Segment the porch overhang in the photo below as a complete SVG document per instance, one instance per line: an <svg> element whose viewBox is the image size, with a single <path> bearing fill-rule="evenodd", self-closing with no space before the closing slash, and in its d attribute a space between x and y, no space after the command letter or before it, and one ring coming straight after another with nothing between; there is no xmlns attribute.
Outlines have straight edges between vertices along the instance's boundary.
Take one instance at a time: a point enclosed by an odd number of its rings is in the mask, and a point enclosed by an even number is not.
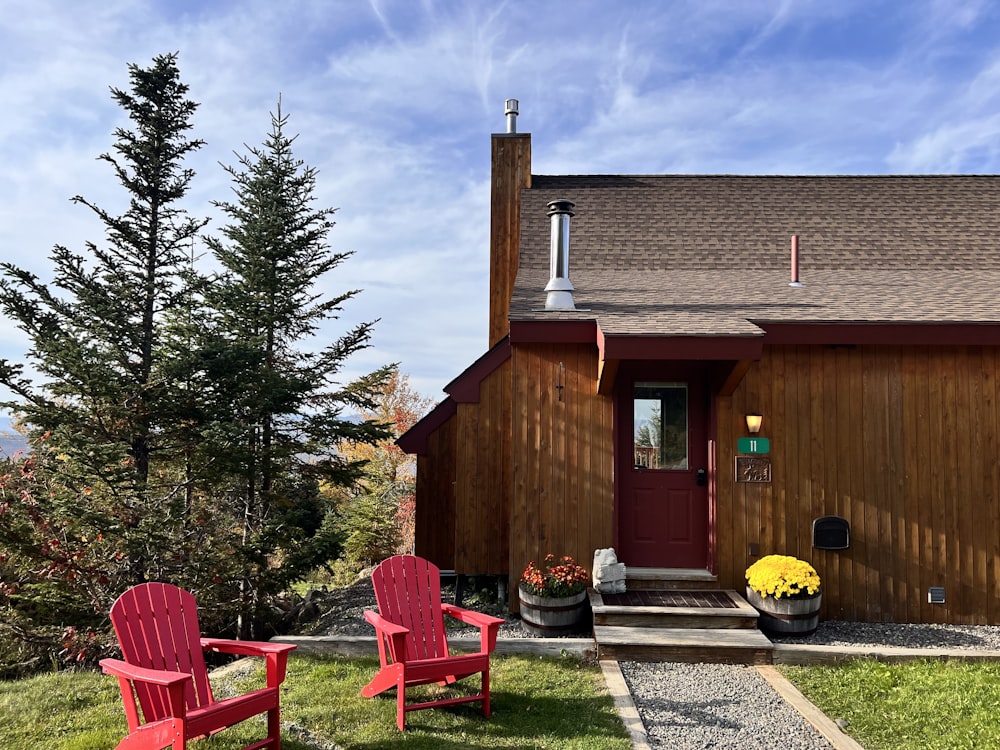
<svg viewBox="0 0 1000 750"><path fill-rule="evenodd" d="M651 334L606 334L594 320L580 321L512 321L510 327L510 344L534 343L593 344L601 351L601 360L711 360L760 359L765 336L678 336Z"/></svg>
<svg viewBox="0 0 1000 750"><path fill-rule="evenodd" d="M739 373L737 384L752 362L760 359L765 338L763 334L751 336L679 336L648 334L606 334L596 320L510 321L510 344L593 344L599 351L597 379L599 392L606 395L612 392L620 362L628 360L687 360L729 362L738 363L726 371L731 374Z"/></svg>
<svg viewBox="0 0 1000 750"><path fill-rule="evenodd" d="M760 359L763 349L763 336L744 337L724 336L711 337L651 336L606 336L598 330L602 365L598 387L600 393L610 395L613 391L619 364L623 361L688 360L736 363L731 367L727 367L725 381L734 390L735 385L728 382L738 373L737 384L753 362Z"/></svg>

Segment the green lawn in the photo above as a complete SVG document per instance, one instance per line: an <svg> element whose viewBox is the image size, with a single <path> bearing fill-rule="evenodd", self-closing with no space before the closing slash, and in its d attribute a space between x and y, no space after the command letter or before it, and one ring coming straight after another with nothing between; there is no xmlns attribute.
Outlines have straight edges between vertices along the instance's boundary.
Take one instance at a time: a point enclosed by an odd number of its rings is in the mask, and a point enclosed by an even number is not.
<svg viewBox="0 0 1000 750"><path fill-rule="evenodd" d="M477 704L409 713L407 733L401 735L395 726L395 693L371 700L360 697L359 690L377 670L377 659L292 655L282 697L284 750L315 750L336 744L347 750L389 748L543 748L555 750L627 750L631 743L605 689L600 670L571 658L558 659L521 656L494 656L492 674L492 719L483 719ZM114 747L124 735L125 720L115 679L100 674L63 672L0 684L0 733L4 750L91 750ZM195 745L202 750L227 750L263 738L263 729L248 722ZM243 684L255 686L262 684L262 669L247 677L230 678L215 692L219 695ZM436 686L427 686L417 691L439 690Z"/></svg>
<svg viewBox="0 0 1000 750"><path fill-rule="evenodd" d="M888 664L872 661L856 661L837 666L782 667L780 671L831 719L846 719L849 723L847 732L868 750L950 750L1000 748L1000 664L993 662L947 662L926 660L899 664Z"/></svg>
<svg viewBox="0 0 1000 750"><path fill-rule="evenodd" d="M604 686L600 670L569 657L559 659L522 656L493 656L493 718L485 720L475 705L410 713L405 735L395 729L395 701L392 695L370 700L359 697L359 691L377 669L377 659L292 655L283 694L284 750L327 750L335 745L350 750L389 748L532 748L594 750L627 750L631 745ZM849 733L869 750L956 750L1000 747L1000 664L927 661L899 664L859 661L831 667L781 667L781 671L831 719L847 719ZM4 750L95 750L114 747L124 735L125 720L115 679L100 674L60 672L0 684L0 736ZM203 750L229 750L263 737L262 727L249 722L196 745ZM262 669L250 674L238 672L218 682L217 695L262 684ZM439 688L430 686L419 689L424 695Z"/></svg>

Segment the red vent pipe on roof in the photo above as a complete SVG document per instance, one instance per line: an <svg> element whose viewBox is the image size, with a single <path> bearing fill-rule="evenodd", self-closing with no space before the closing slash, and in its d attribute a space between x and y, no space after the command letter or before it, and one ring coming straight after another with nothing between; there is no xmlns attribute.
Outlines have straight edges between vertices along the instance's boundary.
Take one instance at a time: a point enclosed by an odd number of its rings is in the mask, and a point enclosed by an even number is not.
<svg viewBox="0 0 1000 750"><path fill-rule="evenodd" d="M789 286L796 287L800 287L804 285L799 281L799 235L791 235L791 278Z"/></svg>

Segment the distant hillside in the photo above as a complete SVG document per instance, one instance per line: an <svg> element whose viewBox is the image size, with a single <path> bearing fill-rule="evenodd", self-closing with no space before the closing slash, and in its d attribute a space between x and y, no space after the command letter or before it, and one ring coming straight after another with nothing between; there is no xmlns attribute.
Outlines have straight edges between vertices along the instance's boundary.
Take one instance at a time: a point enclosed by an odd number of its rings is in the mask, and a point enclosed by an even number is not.
<svg viewBox="0 0 1000 750"><path fill-rule="evenodd" d="M12 456L18 451L27 451L27 444L22 436L15 434L2 434L0 437L0 455L8 456Z"/></svg>
<svg viewBox="0 0 1000 750"><path fill-rule="evenodd" d="M11 421L9 417L0 416L0 455L12 456L18 451L27 451L27 444L23 436L13 430L11 425Z"/></svg>

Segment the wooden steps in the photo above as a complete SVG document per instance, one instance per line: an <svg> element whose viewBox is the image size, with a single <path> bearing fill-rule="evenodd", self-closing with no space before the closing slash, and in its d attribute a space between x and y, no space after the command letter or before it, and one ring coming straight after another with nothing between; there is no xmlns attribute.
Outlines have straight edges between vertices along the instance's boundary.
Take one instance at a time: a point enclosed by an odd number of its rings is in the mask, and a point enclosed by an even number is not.
<svg viewBox="0 0 1000 750"><path fill-rule="evenodd" d="M637 568L626 567L626 586L628 590L682 590L686 589L703 590L718 588L717 577L702 569Z"/></svg>
<svg viewBox="0 0 1000 750"><path fill-rule="evenodd" d="M657 628L614 626L594 626L594 634L598 647L598 659L604 660L654 662L664 661L681 662L699 662L754 665L771 664L772 644L759 630L753 629Z"/></svg>
<svg viewBox="0 0 1000 750"><path fill-rule="evenodd" d="M628 568L627 573L627 592L622 595L603 595L591 589L590 596L598 658L611 660L699 662L760 665L772 663L773 644L756 628L758 612L735 591L718 589L714 576L705 571Z"/></svg>
<svg viewBox="0 0 1000 750"><path fill-rule="evenodd" d="M594 625L628 627L714 629L755 629L758 612L733 591L715 590L704 592L688 589L675 592L665 589L630 591L630 598L648 593L649 602L624 605L605 602L605 597L595 591L590 591Z"/></svg>

